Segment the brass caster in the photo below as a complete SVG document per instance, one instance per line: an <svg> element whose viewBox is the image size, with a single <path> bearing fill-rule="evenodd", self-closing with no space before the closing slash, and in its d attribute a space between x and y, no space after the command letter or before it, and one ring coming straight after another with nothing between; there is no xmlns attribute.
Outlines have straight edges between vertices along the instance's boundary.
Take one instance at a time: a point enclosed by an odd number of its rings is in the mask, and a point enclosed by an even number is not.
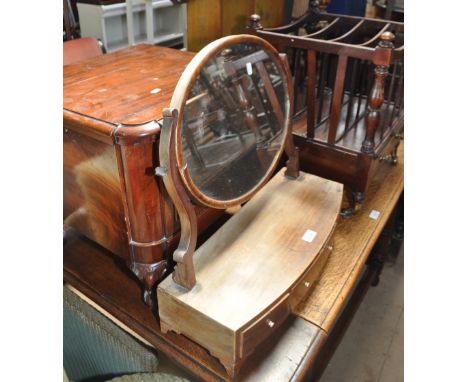
<svg viewBox="0 0 468 382"><path fill-rule="evenodd" d="M351 216L355 215L356 211L356 208L352 207L348 207L341 210L340 215L341 217L346 218L350 218Z"/></svg>
<svg viewBox="0 0 468 382"><path fill-rule="evenodd" d="M398 163L398 159L395 155L391 154L390 154L383 156L379 156L378 159L380 161L385 161L391 165L395 165Z"/></svg>

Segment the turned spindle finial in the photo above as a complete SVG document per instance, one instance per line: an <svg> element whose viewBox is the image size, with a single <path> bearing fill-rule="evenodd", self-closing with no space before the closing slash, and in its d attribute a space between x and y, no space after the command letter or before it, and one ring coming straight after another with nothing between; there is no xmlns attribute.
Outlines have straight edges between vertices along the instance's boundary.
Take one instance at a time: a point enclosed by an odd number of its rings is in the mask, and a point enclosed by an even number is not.
<svg viewBox="0 0 468 382"><path fill-rule="evenodd" d="M250 21L249 28L257 30L257 29L261 29L263 28L261 24L260 25L261 17L261 16L257 14L252 14L250 17Z"/></svg>
<svg viewBox="0 0 468 382"><path fill-rule="evenodd" d="M326 20L322 20L318 21L316 25L317 29L318 30L322 29L328 26L329 24L330 23Z"/></svg>
<svg viewBox="0 0 468 382"><path fill-rule="evenodd" d="M393 48L393 41L395 40L395 36L392 32L386 31L380 35L380 39L379 46L389 48Z"/></svg>

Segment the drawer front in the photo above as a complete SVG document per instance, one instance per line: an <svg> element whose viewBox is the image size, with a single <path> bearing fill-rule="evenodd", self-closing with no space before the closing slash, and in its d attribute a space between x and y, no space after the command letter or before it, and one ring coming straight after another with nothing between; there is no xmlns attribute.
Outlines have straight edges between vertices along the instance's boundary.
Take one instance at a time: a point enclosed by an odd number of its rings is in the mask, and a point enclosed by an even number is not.
<svg viewBox="0 0 468 382"><path fill-rule="evenodd" d="M274 306L265 314L255 322L241 332L240 336L239 357L241 358L250 354L255 348L259 344L275 331L286 319L290 313L289 299L290 295L288 293Z"/></svg>
<svg viewBox="0 0 468 382"><path fill-rule="evenodd" d="M304 275L294 286L291 291L290 304L292 311L296 308L298 304L310 294L318 280L325 264L327 261L331 253L333 248L329 240L324 246L321 251L318 259L308 271Z"/></svg>

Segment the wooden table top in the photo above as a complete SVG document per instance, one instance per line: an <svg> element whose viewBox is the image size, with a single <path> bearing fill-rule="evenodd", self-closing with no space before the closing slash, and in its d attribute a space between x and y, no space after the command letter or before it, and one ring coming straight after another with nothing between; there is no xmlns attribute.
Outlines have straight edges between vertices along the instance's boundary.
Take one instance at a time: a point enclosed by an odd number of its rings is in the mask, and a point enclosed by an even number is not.
<svg viewBox="0 0 468 382"><path fill-rule="evenodd" d="M195 54L165 47L140 44L113 53L107 54L73 65L63 66L63 107L67 110L82 115L113 124L123 124L136 125L162 119L162 111L165 107L169 107L171 98L176 85L183 71Z"/></svg>
<svg viewBox="0 0 468 382"><path fill-rule="evenodd" d="M315 360L327 337L364 269L365 262L391 213L403 189L403 143L398 152L399 162L395 167L388 166L379 174L371 185L362 209L351 219L340 219L334 235L334 249L317 286L308 299L302 303L293 316L252 354L241 369L238 381L302 381ZM150 311L141 298L141 288L135 277L118 259L88 240L72 236L64 247L64 278L66 282L84 294L88 300L120 326L165 354L176 363L202 380L209 381L229 381L228 377L220 363L205 350L185 337L171 333L161 334L157 315ZM370 219L369 214L373 209L380 213L376 220Z"/></svg>
<svg viewBox="0 0 468 382"><path fill-rule="evenodd" d="M398 154L399 163L394 167L387 166L386 170L377 174L371 183L361 210L356 215L346 219L339 219L333 238L333 251L325 267L320 280L308 298L300 304L295 313L299 316L321 328L326 332L330 331L338 315L357 282L367 259L373 247L385 225L403 190L404 182L404 152L403 143L399 145ZM379 211L379 217L375 220L369 217L372 210Z"/></svg>

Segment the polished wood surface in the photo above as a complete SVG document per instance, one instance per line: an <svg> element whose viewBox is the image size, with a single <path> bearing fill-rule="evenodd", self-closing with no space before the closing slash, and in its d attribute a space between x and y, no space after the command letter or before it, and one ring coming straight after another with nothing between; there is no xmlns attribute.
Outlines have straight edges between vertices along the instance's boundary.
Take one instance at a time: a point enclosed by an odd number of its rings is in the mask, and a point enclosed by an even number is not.
<svg viewBox="0 0 468 382"><path fill-rule="evenodd" d="M284 6L285 0L238 0L234 1L228 0L190 0L187 4L187 22L188 50L194 52L201 50L204 46L220 37L236 34L244 33L247 24L248 18L253 12L262 15L263 23L266 27L274 27L282 24L284 19Z"/></svg>
<svg viewBox="0 0 468 382"><path fill-rule="evenodd" d="M311 279L302 280L303 274L318 267L320 271L325 262L321 257L329 255L329 251L322 251L332 233L341 207L343 186L302 172L297 180L284 177L284 169L279 172L244 206L194 253L193 260L197 282L191 290L183 289L169 276L157 288L159 314L163 331L171 330L185 335L208 349L212 355L220 359L230 375L234 375L245 357L284 320L304 296L309 293L318 275L318 271ZM311 240L305 240L303 235L312 230L316 236Z"/></svg>
<svg viewBox="0 0 468 382"><path fill-rule="evenodd" d="M339 317L344 311L346 302L358 284L358 279L365 269L365 263L373 245L377 240L403 186L403 148L401 144L398 154L402 161L396 166L387 168L370 186L368 195L369 205L350 218L340 220L332 240L334 249L314 291L294 313L301 317L291 317L250 355L240 371L238 381L310 381L314 375L316 362L324 346L330 341ZM82 237L71 237L64 247L64 279L122 324L169 357L173 361L203 381L231 381L221 364L201 347L185 337L172 333L162 334L159 327L159 319L139 298L140 290L137 280L126 268L124 264L101 247ZM368 216L371 209L380 211L379 219L373 220ZM321 360L326 365L329 359Z"/></svg>
<svg viewBox="0 0 468 382"><path fill-rule="evenodd" d="M64 109L96 119L108 122L114 125L121 124L136 125L162 119L162 110L169 105L176 84L185 67L192 58L193 54L173 49L142 44L118 51L111 54L107 54L81 64L64 66L63 103Z"/></svg>
<svg viewBox="0 0 468 382"><path fill-rule="evenodd" d="M117 163L114 147L84 135L80 135L71 129L65 129L63 137L63 180L64 184L63 195L64 202L63 206L64 224L75 228L88 237L92 238L112 252L123 257L129 257L127 228L125 222L124 204L121 195L120 182Z"/></svg>
<svg viewBox="0 0 468 382"><path fill-rule="evenodd" d="M369 188L367 201L355 216L345 219L340 219L337 225L333 239L334 250L325 267L319 282L309 297L301 303L296 312L297 315L317 325L327 332L331 329L353 288L376 241L384 227L403 190L404 172L404 152L402 143L398 151L399 163L393 167L388 166L378 173ZM368 216L372 210L377 210L380 214L377 220L372 219Z"/></svg>
<svg viewBox="0 0 468 382"><path fill-rule="evenodd" d="M193 55L178 50L146 45L140 45L64 67L64 222L117 255L126 259L129 266L145 286L144 298L149 305L153 302L152 286L172 264L168 255L178 241L179 223L177 214L160 178L155 175L155 169L159 164L158 152L160 128L158 120L162 120L162 109L168 105L180 74ZM219 216L221 212L198 207L196 211L200 232Z"/></svg>
<svg viewBox="0 0 468 382"><path fill-rule="evenodd" d="M290 24L274 28L261 27L258 15L251 15L249 31L270 42L281 51L287 52L294 80L295 113L293 130L296 144L299 148L301 169L345 184L350 203L349 207L343 210L343 215L348 216L356 212L364 200L367 189L374 173L378 172L378 163L393 164L398 160L395 154L403 128L403 94L402 90L404 79L404 23L399 23L323 12L325 2L310 2L308 9L300 18Z"/></svg>
<svg viewBox="0 0 468 382"><path fill-rule="evenodd" d="M166 334L161 333L158 316L146 306L139 297L140 289L138 281L128 270L125 265L101 247L83 237L71 236L64 248L64 280L88 298L92 304L124 329L165 354L174 362L188 371L199 380L214 382L231 381L221 364L204 349L185 337L170 332ZM253 382L267 380L278 381L298 379L303 371L301 367L305 356L315 356L317 349L323 340L323 332L317 327L300 318L291 316L279 329L255 350L242 367L238 380Z"/></svg>

